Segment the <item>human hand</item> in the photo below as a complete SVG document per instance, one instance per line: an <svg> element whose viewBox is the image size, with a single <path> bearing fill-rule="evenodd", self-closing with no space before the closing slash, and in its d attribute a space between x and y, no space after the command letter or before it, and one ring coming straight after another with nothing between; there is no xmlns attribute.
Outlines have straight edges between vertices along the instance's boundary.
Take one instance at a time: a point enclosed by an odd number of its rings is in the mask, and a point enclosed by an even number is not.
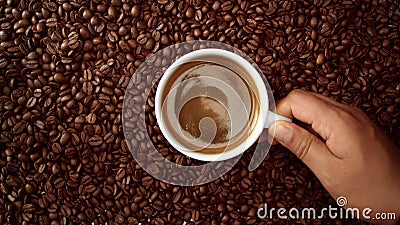
<svg viewBox="0 0 400 225"><path fill-rule="evenodd" d="M395 212L398 220L400 216L400 152L396 147L383 133L360 109L339 103L327 97L317 94L300 90L294 90L285 98L277 103L277 113L290 118L295 118L310 125L313 131L321 137L318 137L307 130L293 123L278 120L269 130L269 135L286 147L298 157L310 168L334 199L343 196L347 198L348 203L344 208L359 208L362 220L362 209L369 208L373 210L370 216L374 218L374 212ZM371 220L370 222L382 224L394 224L395 220Z"/></svg>

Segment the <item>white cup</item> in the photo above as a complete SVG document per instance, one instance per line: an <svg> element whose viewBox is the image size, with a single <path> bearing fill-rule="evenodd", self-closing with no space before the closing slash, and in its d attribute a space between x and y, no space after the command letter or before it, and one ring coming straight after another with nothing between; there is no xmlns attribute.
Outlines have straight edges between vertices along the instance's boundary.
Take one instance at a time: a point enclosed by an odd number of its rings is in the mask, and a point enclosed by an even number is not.
<svg viewBox="0 0 400 225"><path fill-rule="evenodd" d="M291 121L291 119L281 116L269 110L269 96L264 82L259 73L246 59L236 54L226 50L209 48L194 51L187 54L176 60L165 72L160 81L156 91L155 100L155 113L161 132L170 144L176 149L182 153L192 158L203 161L220 161L229 159L238 156L248 149L256 142L264 129L269 127L275 120L282 120ZM176 69L181 65L192 61L204 61L213 62L235 70L245 70L244 72L249 75L255 85L257 90L254 90L257 94L260 107L259 112L259 116L255 125L247 139L232 149L220 153L210 154L199 151L194 151L183 146L170 132L164 122L162 111L162 95L166 85Z"/></svg>

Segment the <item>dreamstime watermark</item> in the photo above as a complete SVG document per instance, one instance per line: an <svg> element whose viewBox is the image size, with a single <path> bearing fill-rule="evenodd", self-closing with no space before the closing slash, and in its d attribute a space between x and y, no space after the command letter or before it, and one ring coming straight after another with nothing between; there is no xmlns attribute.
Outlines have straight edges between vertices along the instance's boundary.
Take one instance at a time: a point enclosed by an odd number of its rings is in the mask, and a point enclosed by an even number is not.
<svg viewBox="0 0 400 225"><path fill-rule="evenodd" d="M320 210L317 210L313 208L301 208L303 209L292 208L288 209L284 208L268 208L267 202L259 208L257 212L257 216L261 219L270 219L274 218L285 219L321 219L327 216L331 219L352 219L375 220L396 220L396 213L390 212L375 212L370 208L365 208L361 209L357 208L342 208L348 204L346 197L341 196L336 199L338 207L330 205Z"/></svg>

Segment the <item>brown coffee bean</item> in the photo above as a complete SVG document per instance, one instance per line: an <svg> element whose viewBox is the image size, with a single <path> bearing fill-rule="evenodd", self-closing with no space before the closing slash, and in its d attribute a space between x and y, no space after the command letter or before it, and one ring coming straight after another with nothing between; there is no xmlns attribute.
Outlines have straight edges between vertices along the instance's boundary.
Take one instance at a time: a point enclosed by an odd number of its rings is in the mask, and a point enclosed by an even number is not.
<svg viewBox="0 0 400 225"><path fill-rule="evenodd" d="M56 82L63 83L65 78L63 77L65 76L60 73L57 73L54 75L54 79Z"/></svg>
<svg viewBox="0 0 400 225"><path fill-rule="evenodd" d="M203 14L201 10L196 10L195 13L194 18L195 16L195 20L199 22L200 20L201 22L203 18Z"/></svg>
<svg viewBox="0 0 400 225"><path fill-rule="evenodd" d="M107 144L111 144L114 140L115 137L114 134L110 133L108 133L104 136L104 140Z"/></svg>
<svg viewBox="0 0 400 225"><path fill-rule="evenodd" d="M89 145L94 146L98 146L102 144L103 142L103 138L97 135L93 135L95 136L89 138Z"/></svg>
<svg viewBox="0 0 400 225"><path fill-rule="evenodd" d="M258 42L254 40L250 40L247 44L247 47L252 50L258 49L257 48L259 44Z"/></svg>
<svg viewBox="0 0 400 225"><path fill-rule="evenodd" d="M30 52L27 56L27 57L29 60L33 60L38 58L38 54L35 52Z"/></svg>
<svg viewBox="0 0 400 225"><path fill-rule="evenodd" d="M52 148L52 150L56 153L60 153L62 150L62 148L59 143L53 143Z"/></svg>
<svg viewBox="0 0 400 225"><path fill-rule="evenodd" d="M0 30L0 40L5 41L3 40L7 40L7 36L8 36L6 32L2 30Z"/></svg>
<svg viewBox="0 0 400 225"><path fill-rule="evenodd" d="M25 128L25 123L21 121L17 123L16 123L14 127L13 126L13 131L15 134L19 134L23 132Z"/></svg>
<svg viewBox="0 0 400 225"><path fill-rule="evenodd" d="M49 27L55 27L58 23L58 22L57 18L50 18L46 20L46 26Z"/></svg>
<svg viewBox="0 0 400 225"><path fill-rule="evenodd" d="M316 64L321 65L324 63L324 54L320 53L320 55L319 53L316 60Z"/></svg>
<svg viewBox="0 0 400 225"><path fill-rule="evenodd" d="M317 17L312 17L310 21L310 23L311 27L315 28L317 26L318 22L318 21Z"/></svg>
<svg viewBox="0 0 400 225"><path fill-rule="evenodd" d="M96 190L96 186L91 184L89 185L85 187L84 186L84 191L88 193L91 193L95 191Z"/></svg>
<svg viewBox="0 0 400 225"><path fill-rule="evenodd" d="M63 131L60 138L60 144L63 145L67 145L69 143L71 135L70 134L68 131Z"/></svg>
<svg viewBox="0 0 400 225"><path fill-rule="evenodd" d="M142 34L138 36L137 41L138 43L142 45L146 44L147 40L148 42L148 37L144 34Z"/></svg>
<svg viewBox="0 0 400 225"><path fill-rule="evenodd" d="M35 192L35 188L32 184L28 183L25 185L25 189L27 193L31 194Z"/></svg>
<svg viewBox="0 0 400 225"><path fill-rule="evenodd" d="M190 7L186 10L185 14L187 18L193 18L195 14L195 12L193 8L191 7Z"/></svg>
<svg viewBox="0 0 400 225"><path fill-rule="evenodd" d="M91 113L87 115L86 118L86 122L92 124L96 123L96 115L93 113Z"/></svg>
<svg viewBox="0 0 400 225"><path fill-rule="evenodd" d="M70 148L65 149L65 155L70 158L72 158L76 152L76 149L72 147L68 147ZM72 144L75 145L80 144L78 143L75 141L73 140L75 140L73 137L72 142Z"/></svg>
<svg viewBox="0 0 400 225"><path fill-rule="evenodd" d="M231 1L224 1L221 5L221 9L224 11L228 11L232 9L234 5L233 4Z"/></svg>
<svg viewBox="0 0 400 225"><path fill-rule="evenodd" d="M303 27L305 25L306 21L306 17L303 15L299 15L297 19L297 24L299 27Z"/></svg>
<svg viewBox="0 0 400 225"><path fill-rule="evenodd" d="M8 61L4 58L1 58L0 61L0 68L4 68L8 65Z"/></svg>
<svg viewBox="0 0 400 225"><path fill-rule="evenodd" d="M340 52L344 50L345 48L345 47L341 45L342 46L337 46L335 49L335 51Z"/></svg>
<svg viewBox="0 0 400 225"><path fill-rule="evenodd" d="M32 97L28 99L26 106L28 108L32 108L36 105L37 99L34 97Z"/></svg>
<svg viewBox="0 0 400 225"><path fill-rule="evenodd" d="M55 163L55 165L54 163L51 169L53 174L57 174L59 173L61 169L59 164ZM57 188L61 187L63 185L58 184L59 187L57 187L57 184L56 186ZM58 178L61 179L62 182L62 178ZM59 183L61 182L56 182Z"/></svg>
<svg viewBox="0 0 400 225"><path fill-rule="evenodd" d="M62 63L67 64L74 62L73 61L73 59L71 58L63 57L61 60Z"/></svg>
<svg viewBox="0 0 400 225"><path fill-rule="evenodd" d="M146 177L142 178L142 184L146 186L150 186L153 182L153 179L152 178L148 176L149 177Z"/></svg>
<svg viewBox="0 0 400 225"><path fill-rule="evenodd" d="M45 4L46 8L51 11L54 12L56 11L58 7L56 3L52 2L49 2Z"/></svg>
<svg viewBox="0 0 400 225"><path fill-rule="evenodd" d="M65 205L64 204L61 208L61 213L63 216L67 216L67 217L71 215L71 211L69 207Z"/></svg>
<svg viewBox="0 0 400 225"><path fill-rule="evenodd" d="M390 28L388 27L383 27L383 28L379 30L379 34L381 35L385 35L389 33L390 32Z"/></svg>
<svg viewBox="0 0 400 225"><path fill-rule="evenodd" d="M108 32L108 37L111 42L117 42L118 40L118 34L113 31L112 30L109 34Z"/></svg>
<svg viewBox="0 0 400 225"><path fill-rule="evenodd" d="M131 16L136 17L138 17L140 13L140 10L138 5L134 5L131 9L130 14L131 12Z"/></svg>

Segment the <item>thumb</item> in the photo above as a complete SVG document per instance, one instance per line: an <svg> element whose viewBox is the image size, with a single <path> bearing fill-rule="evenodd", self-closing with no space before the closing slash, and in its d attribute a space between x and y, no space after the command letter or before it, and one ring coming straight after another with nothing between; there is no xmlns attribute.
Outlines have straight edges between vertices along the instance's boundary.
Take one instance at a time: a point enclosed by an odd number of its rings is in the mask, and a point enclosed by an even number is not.
<svg viewBox="0 0 400 225"><path fill-rule="evenodd" d="M321 173L334 161L335 157L321 140L306 130L293 123L285 121L276 121L271 127L270 131L270 135L273 136L275 140L279 142L297 156L301 160L315 173Z"/></svg>

